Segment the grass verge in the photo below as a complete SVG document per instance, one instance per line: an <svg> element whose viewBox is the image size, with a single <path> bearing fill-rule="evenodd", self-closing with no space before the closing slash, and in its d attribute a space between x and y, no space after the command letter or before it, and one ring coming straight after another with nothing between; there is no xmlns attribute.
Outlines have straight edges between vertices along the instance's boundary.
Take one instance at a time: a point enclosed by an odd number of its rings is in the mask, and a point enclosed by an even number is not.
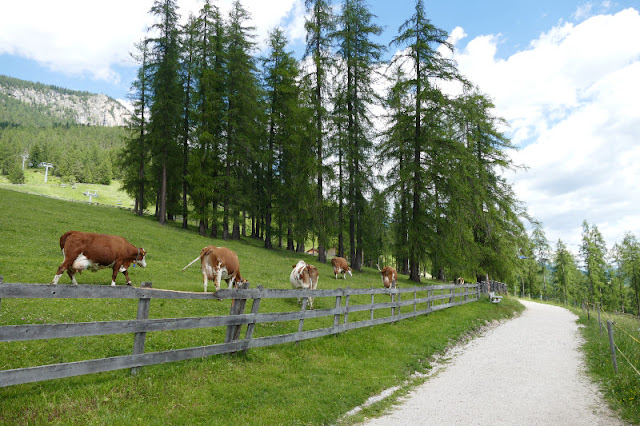
<svg viewBox="0 0 640 426"><path fill-rule="evenodd" d="M640 365L640 355L639 322L638 318L624 315L601 313L602 328L598 323L597 311L591 311L589 320L586 312L579 309L572 309L579 317L579 323L583 325L581 331L585 341L583 348L589 373L601 389L611 408L619 414L622 419L633 424L640 424ZM614 342L618 348L616 352L618 368L618 374L615 373L612 360L606 321L611 320L615 323L613 327ZM628 357L628 361L623 358Z"/></svg>

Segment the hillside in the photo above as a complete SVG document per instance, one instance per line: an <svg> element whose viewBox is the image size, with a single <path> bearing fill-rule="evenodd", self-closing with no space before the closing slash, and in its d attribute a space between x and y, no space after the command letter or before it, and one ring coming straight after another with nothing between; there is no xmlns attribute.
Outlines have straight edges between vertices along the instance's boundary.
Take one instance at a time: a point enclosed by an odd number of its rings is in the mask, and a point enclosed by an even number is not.
<svg viewBox="0 0 640 426"><path fill-rule="evenodd" d="M129 116L129 112L122 104L106 95L75 91L48 85L21 80L0 74L0 126L16 125L21 126L35 126L39 127L55 125L71 125L75 124L107 127L124 126Z"/></svg>
<svg viewBox="0 0 640 426"><path fill-rule="evenodd" d="M498 306L487 302L473 303L400 322L292 344L257 349L240 356L218 356L145 367L134 377L126 370L0 388L0 424L76 424L335 424L342 415L385 389L404 384L412 372L429 370L429 358L486 321L512 316L517 303L506 300ZM155 221L119 209L67 202L0 189L0 209L12 212L0 222L0 272L6 282L49 283L62 259L57 239L69 229L119 234L148 251L147 268L135 268L129 274L136 287L142 281L152 281L154 288L202 292L202 276L197 266L181 271L208 244L225 245L238 252L243 276L250 280L252 287L289 288L289 274L296 259L312 257L281 250L265 250L256 240L228 241L214 240L171 226L161 226ZM4 298L0 309L0 325L41 324L136 319L137 301L122 299L56 299L44 300ZM107 335L60 339L0 342L0 370L131 354L132 335ZM223 342L225 329L218 327L147 333L146 350L152 352ZM229 302L153 300L150 309L151 318L180 318L222 315L229 312ZM334 280L330 265L320 265L319 288L381 286L379 272L368 268L346 280ZM260 306L261 313L299 310L296 300L265 299ZM110 272L85 272L77 278L80 284L108 284ZM255 330L259 337L283 332L298 324L265 323ZM334 308L334 300L324 298L314 301L317 310ZM399 286L414 286L403 275ZM380 294L379 303L389 301L388 296ZM69 283L67 275L60 282Z"/></svg>

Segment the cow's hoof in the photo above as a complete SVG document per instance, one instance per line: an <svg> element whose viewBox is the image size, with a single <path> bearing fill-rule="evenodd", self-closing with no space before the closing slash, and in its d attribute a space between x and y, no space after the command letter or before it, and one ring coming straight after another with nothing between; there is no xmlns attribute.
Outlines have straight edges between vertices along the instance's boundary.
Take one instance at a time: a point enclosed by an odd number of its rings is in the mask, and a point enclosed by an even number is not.
<svg viewBox="0 0 640 426"><path fill-rule="evenodd" d="M132 283L128 282L130 283L125 284L128 286L132 286Z"/></svg>

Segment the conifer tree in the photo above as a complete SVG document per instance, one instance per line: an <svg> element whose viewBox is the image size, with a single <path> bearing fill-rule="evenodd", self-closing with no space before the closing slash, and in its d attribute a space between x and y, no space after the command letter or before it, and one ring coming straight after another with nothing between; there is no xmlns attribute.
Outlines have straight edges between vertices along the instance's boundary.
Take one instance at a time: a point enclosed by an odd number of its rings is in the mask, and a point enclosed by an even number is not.
<svg viewBox="0 0 640 426"><path fill-rule="evenodd" d="M189 213L188 206L188 173L190 145L192 141L192 136L194 124L193 109L194 111L194 93L196 89L197 81L197 63L199 28L198 21L192 14L182 31L183 36L181 43L181 53L182 57L180 70L184 95L183 100L183 122L180 134L182 146L182 227L187 230Z"/></svg>
<svg viewBox="0 0 640 426"><path fill-rule="evenodd" d="M305 26L307 33L306 39L307 43L305 58L311 58L312 62L310 73L305 77L310 80L311 98L315 125L313 137L316 143L317 202L314 209L316 213L315 219L318 238L318 262L326 263L326 247L328 242L327 227L325 219L324 194L324 178L326 171L324 161L325 147L326 143L325 138L327 122L327 114L325 104L327 100L329 70L332 64L331 49L331 34L335 28L335 19L332 12L330 1L322 0L305 0L308 16Z"/></svg>
<svg viewBox="0 0 640 426"><path fill-rule="evenodd" d="M132 84L130 97L133 107L133 113L128 125L131 135L126 139L125 144L119 165L125 172L123 178L123 189L135 199L134 212L141 217L151 199L149 198L151 185L149 177L150 143L147 137L148 129L148 112L151 94L149 71L149 57L148 40L143 40L134 45L138 52L131 55L140 65L136 79Z"/></svg>
<svg viewBox="0 0 640 426"><path fill-rule="evenodd" d="M226 135L222 155L225 161L223 182L221 192L223 203L223 239L239 238L240 211L244 208L248 208L251 204L248 196L255 185L250 166L256 154L251 143L257 139L260 125L258 121L259 114L257 72L254 58L252 54L255 44L252 40L254 28L245 25L251 17L238 0L233 2L229 17L227 36L227 65L226 82L228 107L226 121ZM230 221L233 221L232 233L229 232Z"/></svg>
<svg viewBox="0 0 640 426"><path fill-rule="evenodd" d="M457 72L452 62L440 53L439 47L453 49L448 41L446 32L434 26L426 16L423 1L417 0L414 15L399 28L400 33L391 43L397 46L406 46L405 53L398 56L397 61L409 61L413 73L406 83L414 94L412 154L408 169L411 176L412 210L409 222L409 244L410 280L420 282L419 261L425 257L427 250L426 242L420 232L427 228L427 219L425 210L422 204L427 178L424 174L428 171L423 161L423 153L435 148L434 136L429 130L434 121L428 121L432 118L430 108L437 107L442 95L432 80L436 79L449 80L457 77Z"/></svg>
<svg viewBox="0 0 640 426"><path fill-rule="evenodd" d="M284 204L278 210L285 213L292 205L300 201L295 198L289 198L290 194L283 196L278 196L278 192L284 191L285 187L280 179L286 178L286 172L295 173L293 166L299 162L293 160L291 165L283 161L278 161L286 151L295 151L283 158L296 158L295 146L300 139L298 134L301 130L298 122L300 105L298 93L299 89L296 83L298 75L298 67L292 53L285 50L287 41L281 28L277 28L269 35L269 55L264 61L266 99L268 135L268 144L265 154L264 162L266 166L265 175L265 248L272 248L272 229L273 201Z"/></svg>
<svg viewBox="0 0 640 426"><path fill-rule="evenodd" d="M606 265L605 257L607 252L604 240L596 225L590 226L585 219L582 226L583 230L582 235L582 244L580 251L584 264L588 287L587 292L588 298L590 303L598 303L602 304L604 288L606 281L605 275Z"/></svg>
<svg viewBox="0 0 640 426"><path fill-rule="evenodd" d="M179 38L177 5L175 0L155 0L150 12L156 17L156 21L152 28L155 32L155 37L151 38L150 85L152 89L152 97L150 105L149 139L151 143L157 181L157 212L159 223L165 224L168 216L175 207L178 192L175 184L181 181L178 176L180 172L179 163L181 157L177 141L181 122L182 89L179 71Z"/></svg>
<svg viewBox="0 0 640 426"><path fill-rule="evenodd" d="M338 54L342 62L344 101L346 108L346 125L347 147L345 154L348 171L349 226L351 267L356 270L361 270L362 265L364 226L363 222L365 205L364 193L370 185L370 160L372 149L372 136L369 129L373 128L369 107L376 98L373 87L374 77L374 68L380 61L383 47L373 41L373 37L379 35L382 31L381 27L373 23L374 16L369 10L364 0L346 0L338 20L339 29L333 34L338 44Z"/></svg>

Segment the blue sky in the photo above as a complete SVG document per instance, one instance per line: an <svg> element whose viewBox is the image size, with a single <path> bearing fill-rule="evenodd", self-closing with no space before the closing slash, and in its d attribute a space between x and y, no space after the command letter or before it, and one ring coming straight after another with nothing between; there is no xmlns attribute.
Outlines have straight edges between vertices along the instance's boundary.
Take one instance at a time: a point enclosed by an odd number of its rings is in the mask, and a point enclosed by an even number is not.
<svg viewBox="0 0 640 426"><path fill-rule="evenodd" d="M515 162L528 166L526 171L505 174L532 215L542 222L552 246L560 238L576 251L583 219L598 226L609 245L621 240L626 230L640 236L640 209L634 201L640 199L640 112L640 2L636 0L601 0L597 1L551 0L524 1L502 0L471 1L467 0L427 1L425 6L432 23L450 33L456 48L455 55L460 70L494 100L497 114L508 121L506 132L521 149L511 154ZM71 0L25 0L18 2L6 2L0 15L0 74L74 89L106 94L117 99L125 99L136 70L128 54L152 22L148 13L153 0L119 0L101 1ZM266 38L267 31L278 25L283 28L299 58L304 46L304 0L243 0L243 4L253 16L259 41ZM371 9L385 30L379 42L386 45L397 33L398 28L413 12L414 0L370 0ZM183 18L200 8L200 0L177 0ZM227 11L231 0L218 0L222 9Z"/></svg>
<svg viewBox="0 0 640 426"><path fill-rule="evenodd" d="M16 31L12 32L10 23L17 23L23 27L33 18L32 11L43 10L41 0L24 0L17 5L3 7L4 18L0 17L0 73L22 79L56 85L76 90L104 93L117 99L125 98L135 74L135 67L125 59L134 42L142 37L144 29L151 22L147 13L152 4L151 0L137 1L138 5L126 22L138 21L123 32L129 37L130 44L119 43L120 53L110 52L115 58L108 66L120 78L95 78L90 71L91 65L88 60L85 69L52 65L56 61L38 54L37 49L31 49L26 40L21 40L26 32ZM530 41L562 20L571 20L573 15L579 8L589 4L584 2L551 0L525 1L491 0L482 2L465 0L426 1L425 5L430 18L435 25L449 32L456 27L462 27L470 38L488 34L501 34L498 58L505 58L527 46ZM48 23L48 30L39 35L36 30L29 35L35 40L46 38L48 43L57 44L56 37L84 37L80 28L78 32L68 31L74 27L74 19L88 21L100 19L101 8L84 7L80 0L62 0L54 3L62 13L58 16L48 16L45 12L39 18ZM397 33L398 28L413 12L414 2L410 0L371 0L369 4L373 13L378 17L377 22L385 29L380 41L386 45ZM260 22L261 10L252 3L261 3L259 0L242 2L253 14L255 23L262 32L278 24L293 27L300 16L293 5L299 3L298 12L303 1L283 0L281 19L277 21ZM111 27L114 32L122 32L116 17L130 11L130 2L114 1L113 6L117 13ZM183 18L198 8L199 2L178 0L179 12ZM299 30L297 38L290 33L291 47L300 57L304 48L304 41ZM617 1L611 10L619 10L638 2L626 1ZM92 37L102 37L102 42L113 35L107 32L100 34L97 30ZM223 8L230 0L219 1ZM277 8L277 2L265 2ZM593 9L603 8L594 4ZM66 15L69 10L77 11ZM107 4L111 2L94 2Z"/></svg>

